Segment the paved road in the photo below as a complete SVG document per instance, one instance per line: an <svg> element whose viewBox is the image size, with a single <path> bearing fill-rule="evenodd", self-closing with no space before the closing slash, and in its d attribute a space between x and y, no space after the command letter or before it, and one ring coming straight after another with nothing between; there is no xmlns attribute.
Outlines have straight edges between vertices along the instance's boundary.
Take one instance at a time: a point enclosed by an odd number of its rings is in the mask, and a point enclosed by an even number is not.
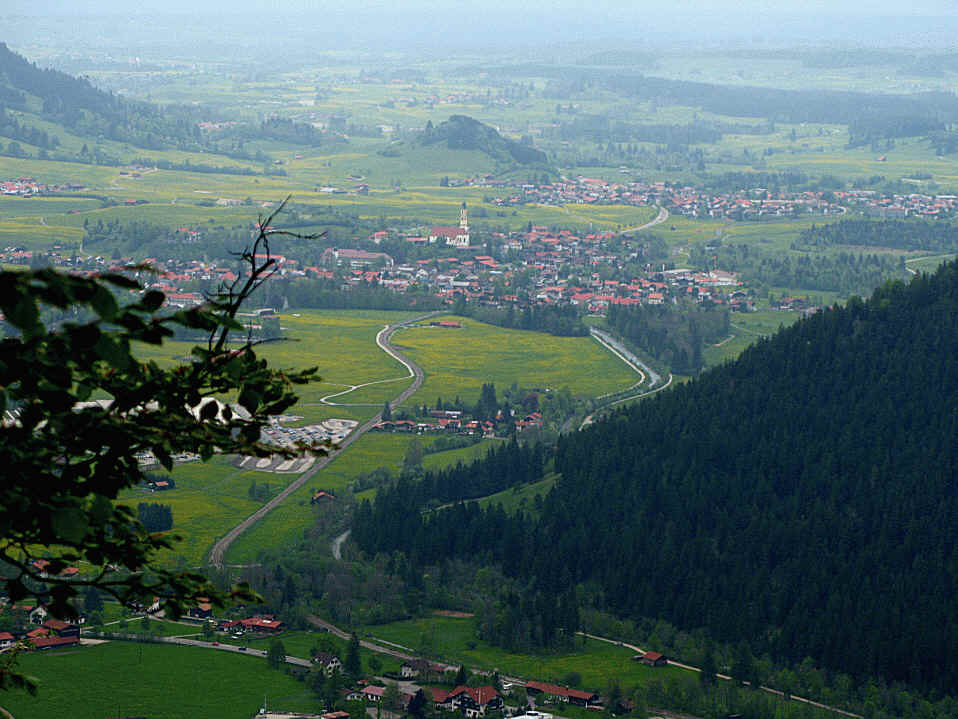
<svg viewBox="0 0 958 719"><path fill-rule="evenodd" d="M380 644L360 639L360 646L369 650L391 656L404 661L409 661L418 658L411 650L401 651L408 648L393 645L400 648L387 647ZM313 615L308 615L307 622L311 625L345 640L349 640L351 635L338 627ZM459 666L440 662L432 662L445 670L458 670Z"/></svg>
<svg viewBox="0 0 958 719"><path fill-rule="evenodd" d="M650 228L666 221L670 215L667 209L660 206L658 215L652 220L640 226L626 229L621 231L620 234L635 232Z"/></svg>
<svg viewBox="0 0 958 719"><path fill-rule="evenodd" d="M795 695L788 695L791 700L803 703L856 719L862 719L861 715ZM588 638L625 647L639 654L644 654L645 650L635 645L583 632L576 632ZM667 664L695 672L701 672L699 668L669 659ZM784 697L785 693L780 690L760 685L761 690L775 695ZM716 673L716 677L723 680L732 680L731 676L724 674Z"/></svg>
<svg viewBox="0 0 958 719"><path fill-rule="evenodd" d="M589 329L591 336L608 349L631 368L640 375L640 380L633 386L637 386L643 383L647 375L649 379L649 386L653 387L661 382L661 376L632 353L619 341L610 334L593 327Z"/></svg>
<svg viewBox="0 0 958 719"><path fill-rule="evenodd" d="M237 646L229 644L219 643L214 641L196 640L177 637L165 637L157 639L162 642L212 649L265 658L267 654L266 650L250 648L244 650ZM285 663L303 667L308 667L312 666L309 660L287 655Z"/></svg>
<svg viewBox="0 0 958 719"><path fill-rule="evenodd" d="M381 413L372 418L349 434L339 445L325 456L317 459L313 466L263 506L232 529L213 546L209 556L209 563L221 568L228 548L238 537L279 505L343 452L354 442L381 421ZM442 313L433 312L422 316L387 325L376 335L376 343L382 350L401 363L408 369L413 380L412 384L395 399L390 402L390 407L395 408L405 401L420 388L424 380L424 374L421 368L411 361L390 345L390 340L395 331L412 323L435 316Z"/></svg>

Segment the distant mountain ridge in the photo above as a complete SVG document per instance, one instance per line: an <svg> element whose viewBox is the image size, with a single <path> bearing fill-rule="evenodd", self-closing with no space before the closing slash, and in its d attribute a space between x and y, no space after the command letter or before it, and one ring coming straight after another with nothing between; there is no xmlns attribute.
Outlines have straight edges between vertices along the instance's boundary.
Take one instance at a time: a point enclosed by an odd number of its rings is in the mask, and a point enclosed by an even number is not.
<svg viewBox="0 0 958 719"><path fill-rule="evenodd" d="M446 121L434 126L429 122L418 141L423 147L443 143L451 150L479 150L499 162L527 165L535 164L546 165L548 161L545 153L532 147L504 137L495 129L465 115L453 115Z"/></svg>

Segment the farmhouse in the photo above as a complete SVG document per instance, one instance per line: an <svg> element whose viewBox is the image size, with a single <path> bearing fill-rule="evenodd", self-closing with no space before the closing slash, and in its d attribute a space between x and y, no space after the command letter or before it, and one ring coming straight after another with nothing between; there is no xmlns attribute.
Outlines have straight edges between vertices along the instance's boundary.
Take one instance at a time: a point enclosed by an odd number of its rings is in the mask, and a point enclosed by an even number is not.
<svg viewBox="0 0 958 719"><path fill-rule="evenodd" d="M334 500L335 496L325 491L317 491L312 497L309 504L316 504Z"/></svg>
<svg viewBox="0 0 958 719"><path fill-rule="evenodd" d="M581 706L588 706L599 702L599 695L593 692L582 691L543 682L531 681L526 684L526 691L532 695L536 695L543 694L548 700L571 703Z"/></svg>
<svg viewBox="0 0 958 719"><path fill-rule="evenodd" d="M42 650L72 646L78 646L80 643L80 637L78 636L70 636L66 637L52 636L37 637L31 638L34 648L38 650Z"/></svg>
<svg viewBox="0 0 958 719"><path fill-rule="evenodd" d="M368 686L359 691L359 695L368 701L377 702L381 701L385 692L385 688L378 686Z"/></svg>
<svg viewBox="0 0 958 719"><path fill-rule="evenodd" d="M284 630L284 622L270 618L261 617L256 617L240 620L240 625L246 630L251 631L269 633L278 633Z"/></svg>
<svg viewBox="0 0 958 719"><path fill-rule="evenodd" d="M312 662L317 665L322 667L326 675L330 676L334 673L342 671L342 664L338 656L327 652L320 652L312 657Z"/></svg>
<svg viewBox="0 0 958 719"><path fill-rule="evenodd" d="M487 710L494 711L502 709L503 701L498 691L492 686L470 687L460 685L450 691L437 688L430 688L426 690L432 698L436 707L448 711L457 710L469 717L483 716Z"/></svg>
<svg viewBox="0 0 958 719"><path fill-rule="evenodd" d="M668 663L668 658L664 655L658 652L653 651L649 651L640 657L640 663L650 666L666 666Z"/></svg>
<svg viewBox="0 0 958 719"><path fill-rule="evenodd" d="M80 626L54 618L47 618L40 627L45 630L50 634L60 637L80 637Z"/></svg>
<svg viewBox="0 0 958 719"><path fill-rule="evenodd" d="M212 617L212 606L210 603L202 602L194 607L190 607L187 611L187 615L190 617L200 619L208 619Z"/></svg>

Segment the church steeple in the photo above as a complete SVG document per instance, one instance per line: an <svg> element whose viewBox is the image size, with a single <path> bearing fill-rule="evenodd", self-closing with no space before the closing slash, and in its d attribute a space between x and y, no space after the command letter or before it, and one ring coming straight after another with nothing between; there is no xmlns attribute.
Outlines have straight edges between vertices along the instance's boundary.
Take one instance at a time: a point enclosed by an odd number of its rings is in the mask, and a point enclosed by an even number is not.
<svg viewBox="0 0 958 719"><path fill-rule="evenodd" d="M459 224L461 229L466 233L468 233L468 227L467 212L466 203L463 201L460 213L460 220Z"/></svg>

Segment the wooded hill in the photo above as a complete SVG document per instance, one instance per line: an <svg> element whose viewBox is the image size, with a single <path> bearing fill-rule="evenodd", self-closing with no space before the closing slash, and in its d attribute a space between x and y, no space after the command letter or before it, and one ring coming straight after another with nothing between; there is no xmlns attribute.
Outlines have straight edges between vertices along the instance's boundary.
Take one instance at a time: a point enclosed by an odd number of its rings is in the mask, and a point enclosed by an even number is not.
<svg viewBox="0 0 958 719"><path fill-rule="evenodd" d="M453 115L446 121L434 126L429 122L418 140L420 144L427 146L443 143L450 149L478 150L503 163L517 163L523 165L534 164L547 165L547 158L545 153L532 147L504 137L493 128L467 116L461 115Z"/></svg>
<svg viewBox="0 0 958 719"><path fill-rule="evenodd" d="M0 42L0 114L6 115L4 108L33 112L47 120L61 125L77 135L96 137L100 136L150 149L169 147L199 147L201 143L200 131L192 111L186 108L168 108L122 98L94 87L88 80L50 69L41 69ZM14 139L31 141L27 137Z"/></svg>
<svg viewBox="0 0 958 719"><path fill-rule="evenodd" d="M33 126L29 114L21 121L13 111L28 113L59 126L80 137L95 139L103 138L151 150L173 149L222 153L239 159L270 160L264 153L253 154L245 149L244 143L253 140L272 140L296 145L319 146L321 138L313 126L281 118L271 118L257 124L231 126L211 132L201 131L200 120L222 120L212 109L179 105L159 105L125 98L96 88L89 80L51 69L42 69L0 42L0 136L36 146L45 151L57 149L61 143L56 136ZM213 166L187 164L169 168L206 172L218 170ZM98 157L97 164L116 164L115 158ZM58 156L53 159L74 159Z"/></svg>
<svg viewBox="0 0 958 719"><path fill-rule="evenodd" d="M706 372L699 379L637 404L583 431L561 438L555 452L555 469L562 475L534 517L471 504L419 515L397 492L382 492L371 509L358 512L355 538L366 552L401 550L422 565L454 557L499 564L508 573L551 587L558 577L599 588L604 607L626 617L659 617L685 629L703 627L721 641L747 640L753 653L795 663L808 656L831 669L949 691L958 683L958 361L958 261L931 275L885 285L867 302L857 299L806 319L745 351L738 360ZM371 531L362 524L393 510L404 518L393 534Z"/></svg>

